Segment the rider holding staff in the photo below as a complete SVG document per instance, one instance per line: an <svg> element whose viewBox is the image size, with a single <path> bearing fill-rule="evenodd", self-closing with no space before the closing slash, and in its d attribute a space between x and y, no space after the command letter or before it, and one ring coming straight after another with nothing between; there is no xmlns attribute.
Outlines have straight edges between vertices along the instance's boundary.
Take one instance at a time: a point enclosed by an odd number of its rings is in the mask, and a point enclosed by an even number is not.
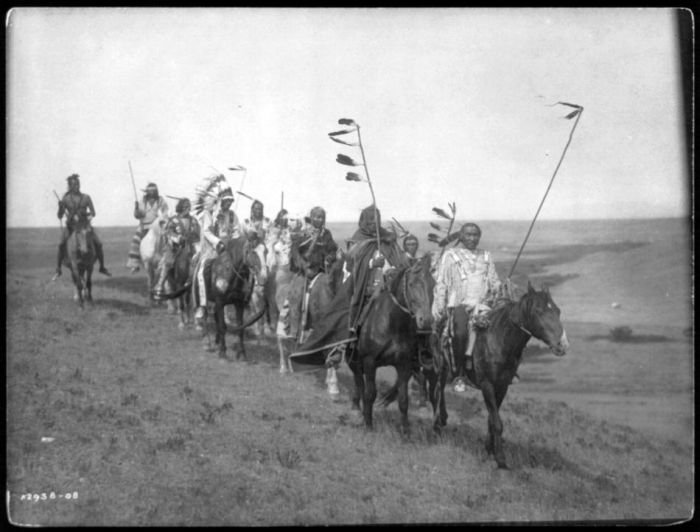
<svg viewBox="0 0 700 532"><path fill-rule="evenodd" d="M134 217L139 220L139 225L136 232L132 238L128 254L127 267L130 268L132 273L138 272L141 266L140 243L154 221L162 213L163 217L167 217L169 208L167 203L163 197L159 196L158 188L156 184L152 182L147 185L142 201L135 201Z"/></svg>
<svg viewBox="0 0 700 532"><path fill-rule="evenodd" d="M86 222L91 233L98 261L100 265L99 272L110 277L111 275L104 265L103 246L96 232L91 226L90 222L96 215L93 203L89 195L80 192L80 182L78 174L72 174L67 178L68 190L58 204L58 218L62 219L66 215L66 224L63 228L58 250L56 273L52 279L55 280L62 275L62 262L66 255L66 242L80 221Z"/></svg>
<svg viewBox="0 0 700 532"><path fill-rule="evenodd" d="M378 293L384 283L384 274L390 269L407 265L407 258L397 244L395 234L381 227L381 218L379 210L374 206L370 206L362 210L358 224L358 228L352 238L353 243L347 254L347 268L351 275L352 287L352 292L350 304L349 325L351 334L355 335L366 315L369 307L368 303L374 294ZM379 232L380 248L377 244L377 227Z"/></svg>
<svg viewBox="0 0 700 532"><path fill-rule="evenodd" d="M466 370L471 370L473 366L472 354L476 337L475 325L490 310L496 298L500 295L501 285L491 253L477 247L481 237L481 229L476 223L465 223L458 234L459 241L456 247L446 250L439 263L432 310L435 328L439 338L447 323L449 327L455 307L464 306L469 318L469 333L466 353L454 353L457 377L456 391L466 390L463 377Z"/></svg>

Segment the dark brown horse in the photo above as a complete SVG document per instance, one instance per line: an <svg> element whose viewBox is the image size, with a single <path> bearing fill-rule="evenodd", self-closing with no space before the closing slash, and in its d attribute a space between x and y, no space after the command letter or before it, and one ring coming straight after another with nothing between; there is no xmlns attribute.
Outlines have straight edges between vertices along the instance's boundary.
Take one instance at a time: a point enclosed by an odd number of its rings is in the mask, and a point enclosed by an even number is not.
<svg viewBox="0 0 700 532"><path fill-rule="evenodd" d="M401 417L401 427L404 432L409 430L408 415L408 382L411 376L413 362L421 346L418 332L430 329L432 320L431 311L434 281L430 273L429 258L411 266L400 269L388 287L373 299L366 320L360 329L357 342L348 358L348 364L354 375L355 389L352 399L353 409L360 409L361 400L365 426L370 429L373 427L373 405L377 395L376 384L376 369L382 366L393 366L397 371L398 400Z"/></svg>
<svg viewBox="0 0 700 532"><path fill-rule="evenodd" d="M266 305L245 323L243 323L244 310L250 301L255 282L255 277L262 267L259 256L251 246L246 236L228 240L223 252L213 259L210 265L205 266L204 276L207 289L207 300L214 303L214 315L216 326L216 336L215 343L218 347L219 357L226 358L226 349L225 336L227 328L225 318L224 307L230 304L234 305L237 325L232 331L238 335L239 340L235 358L247 359L244 343L244 329L262 317L267 311Z"/></svg>
<svg viewBox="0 0 700 532"><path fill-rule="evenodd" d="M266 305L246 322L243 323L244 311L249 304L257 273L262 266L258 255L251 247L247 238L244 236L227 241L223 251L203 266L207 301L214 306L214 318L216 329L215 342L220 357L227 360L225 337L227 330L225 315L225 305L234 305L237 325L227 331L237 334L239 341L235 359L247 359L244 342L244 330L264 315L267 310ZM192 287L193 280L191 275L188 283L178 291L164 295L163 299L173 299L181 296Z"/></svg>
<svg viewBox="0 0 700 532"><path fill-rule="evenodd" d="M66 242L66 254L63 261L64 265L70 269L72 279L75 286L75 294L74 298L82 309L85 301L92 302L92 274L96 257L96 251L92 236L92 230L87 221L81 220L76 226Z"/></svg>
<svg viewBox="0 0 700 532"><path fill-rule="evenodd" d="M473 368L467 371L467 378L481 391L488 410L488 437L486 443L487 453L493 454L499 468L507 468L502 437L503 426L499 413L499 409L521 361L524 348L530 339L534 337L545 343L556 356L564 356L568 347L568 340L560 318L560 310L554 302L548 290L536 291L529 282L527 292L517 301L507 301L490 312L488 316L488 328L477 333L473 354ZM456 307L454 313L454 325L452 335L452 348L455 358L465 353L468 336L468 318L464 307ZM444 404L445 372L442 372L439 400ZM441 351L441 360L449 361L449 354Z"/></svg>

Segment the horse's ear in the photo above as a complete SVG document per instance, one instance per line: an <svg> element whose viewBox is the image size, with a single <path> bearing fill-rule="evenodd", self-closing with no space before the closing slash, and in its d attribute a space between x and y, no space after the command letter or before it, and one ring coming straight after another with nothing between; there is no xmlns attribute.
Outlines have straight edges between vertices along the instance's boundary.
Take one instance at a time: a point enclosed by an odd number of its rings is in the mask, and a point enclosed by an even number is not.
<svg viewBox="0 0 700 532"><path fill-rule="evenodd" d="M527 289L528 293L534 293L535 291L530 281L528 279L528 284Z"/></svg>

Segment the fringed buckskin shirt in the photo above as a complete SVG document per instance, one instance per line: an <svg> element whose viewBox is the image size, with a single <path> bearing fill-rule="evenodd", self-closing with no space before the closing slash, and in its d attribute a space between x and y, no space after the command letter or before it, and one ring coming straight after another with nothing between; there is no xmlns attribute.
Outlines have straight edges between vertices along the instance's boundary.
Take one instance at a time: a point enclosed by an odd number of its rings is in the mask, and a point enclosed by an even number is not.
<svg viewBox="0 0 700 532"><path fill-rule="evenodd" d="M460 305L465 305L469 311L482 304L497 293L501 284L493 261L489 252L479 249L472 251L465 248L452 248L446 251L440 263L434 294L433 315L443 314L446 308L453 308Z"/></svg>

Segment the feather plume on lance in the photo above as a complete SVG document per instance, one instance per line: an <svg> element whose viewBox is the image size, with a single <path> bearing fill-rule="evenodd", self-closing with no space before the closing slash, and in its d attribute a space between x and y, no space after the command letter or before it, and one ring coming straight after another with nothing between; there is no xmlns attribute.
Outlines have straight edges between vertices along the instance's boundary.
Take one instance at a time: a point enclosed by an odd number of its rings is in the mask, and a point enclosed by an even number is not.
<svg viewBox="0 0 700 532"><path fill-rule="evenodd" d="M360 126L353 119L345 118L341 118L337 122L342 125L349 126L349 129L340 130L329 133L329 137L334 141L351 146L358 146L363 161L359 162L348 156L343 154L338 154L336 160L340 164L348 166L362 166L364 169L365 179L361 178L356 172L348 172L345 180L358 182L363 181L368 184L372 198L372 205L374 209L375 217L375 221L379 219L377 204L372 183L368 169L360 132ZM357 137L357 142L346 141L335 137L345 134L356 133ZM378 250L381 246L379 228L379 224L375 223L375 235Z"/></svg>

